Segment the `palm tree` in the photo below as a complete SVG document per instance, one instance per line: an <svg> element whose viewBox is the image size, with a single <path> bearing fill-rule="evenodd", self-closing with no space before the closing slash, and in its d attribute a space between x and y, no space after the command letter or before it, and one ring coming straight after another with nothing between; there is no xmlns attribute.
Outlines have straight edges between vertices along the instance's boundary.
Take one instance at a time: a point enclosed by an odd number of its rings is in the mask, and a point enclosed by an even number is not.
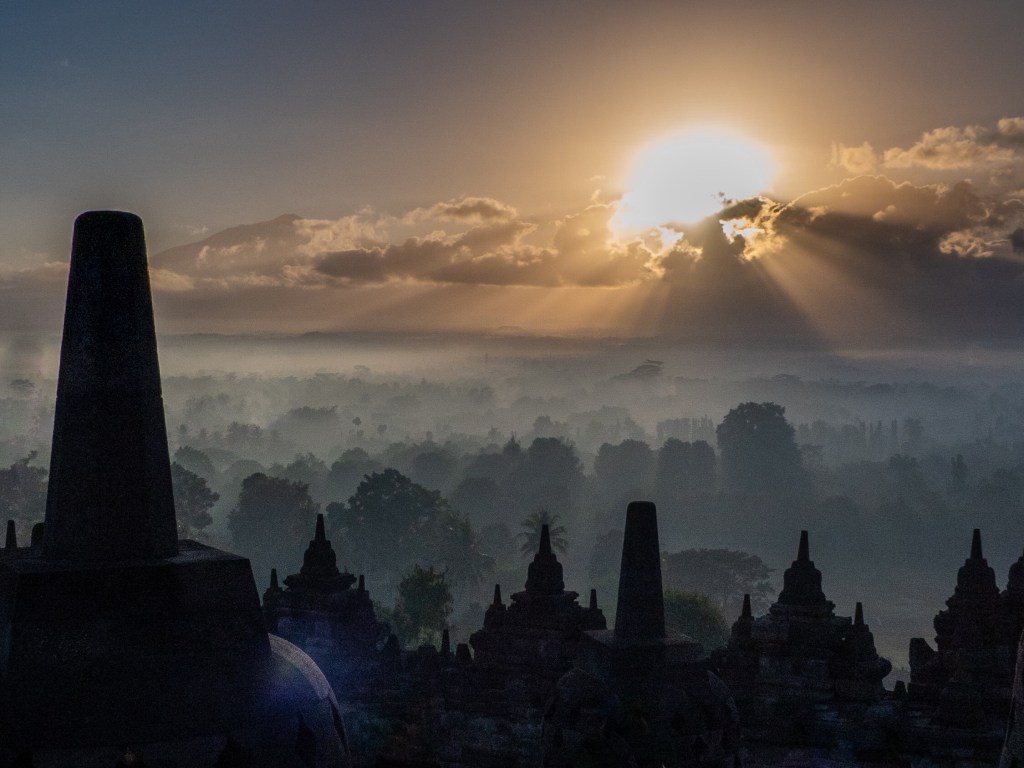
<svg viewBox="0 0 1024 768"><path fill-rule="evenodd" d="M478 541L468 521L450 510L442 523L445 533L439 549L440 560L445 566L445 572L448 576L452 585L458 590L467 585L479 585L495 568L494 558L481 552L478 547Z"/></svg>
<svg viewBox="0 0 1024 768"><path fill-rule="evenodd" d="M568 550L567 529L559 523L559 516L543 508L526 517L520 525L523 530L516 537L521 540L520 553L522 557L530 557L538 551L542 526L546 524L549 526L549 534L552 547L559 553L563 554Z"/></svg>

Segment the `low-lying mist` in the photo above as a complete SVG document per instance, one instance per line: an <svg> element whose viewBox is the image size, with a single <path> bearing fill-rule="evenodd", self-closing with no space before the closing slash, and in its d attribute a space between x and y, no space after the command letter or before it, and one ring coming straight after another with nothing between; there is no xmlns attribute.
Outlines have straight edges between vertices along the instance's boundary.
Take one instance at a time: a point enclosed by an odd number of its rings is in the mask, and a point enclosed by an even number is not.
<svg viewBox="0 0 1024 768"><path fill-rule="evenodd" d="M165 404L172 459L219 495L205 520L185 533L252 557L261 590L274 566L283 575L297 571L313 526L303 519L290 540L249 552L232 520L246 479L259 472L303 487L313 508L326 513L340 563L367 570L370 593L383 607L392 604L401 572L385 563L367 563L344 539L355 541L350 502L367 478L390 468L438 496L464 540L457 545L480 556L477 572L455 572L452 536L438 534L436 566L450 569L456 598L455 635L462 639L478 627L495 581L508 594L522 588L530 554L520 552L541 509L565 528L566 587L585 595L593 586L609 619L614 611L620 536L626 503L633 498L652 498L659 506L662 548L668 555L700 549L747 552L771 568L762 610L781 587L782 572L794 557L800 529L810 530L811 552L838 613L849 616L861 600L881 651L903 668L910 636L932 637L931 619L951 593L974 527L982 528L987 556L1001 584L1024 544L1024 360L1017 351L986 348L893 352L679 347L652 340L533 338L511 334L486 336L317 334L294 337L169 336L159 339ZM22 533L43 514L38 491L24 493L27 467L43 477L48 458L59 347L54 338L10 335L1 341L0 496ZM795 447L795 475L773 470L742 480L718 427L742 403L782 405ZM744 584L741 573L735 587L712 595L730 623ZM693 575L667 569L669 586L715 592Z"/></svg>

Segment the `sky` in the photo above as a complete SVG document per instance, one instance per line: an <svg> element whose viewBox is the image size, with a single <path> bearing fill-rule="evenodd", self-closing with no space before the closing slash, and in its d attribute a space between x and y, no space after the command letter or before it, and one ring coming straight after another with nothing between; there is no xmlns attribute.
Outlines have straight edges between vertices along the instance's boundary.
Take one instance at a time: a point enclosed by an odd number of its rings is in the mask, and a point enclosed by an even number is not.
<svg viewBox="0 0 1024 768"><path fill-rule="evenodd" d="M59 329L73 218L84 209L119 208L138 212L146 223L158 326L165 333L295 333L311 331L418 331L651 337L681 341L893 348L918 344L1012 344L1024 337L1024 61L1019 51L1024 5L998 2L819 3L333 2L12 2L0 5L0 332L33 332ZM695 194L715 203L697 214L683 205ZM694 150L697 133L712 139Z"/></svg>

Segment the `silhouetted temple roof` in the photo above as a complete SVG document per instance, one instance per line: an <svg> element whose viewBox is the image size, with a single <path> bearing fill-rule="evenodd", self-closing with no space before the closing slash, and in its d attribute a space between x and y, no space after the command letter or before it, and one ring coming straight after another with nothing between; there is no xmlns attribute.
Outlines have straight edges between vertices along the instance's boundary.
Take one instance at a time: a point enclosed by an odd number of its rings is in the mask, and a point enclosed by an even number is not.
<svg viewBox="0 0 1024 768"><path fill-rule="evenodd" d="M541 530L538 551L528 568L528 576L525 586L526 592L537 594L561 594L564 590L563 569L552 549L551 545L549 525L543 523Z"/></svg>
<svg viewBox="0 0 1024 768"><path fill-rule="evenodd" d="M808 532L805 530L801 532L797 558L784 573L784 586L777 602L782 605L793 606L816 606L823 605L828 603L821 586L821 573L810 558Z"/></svg>
<svg viewBox="0 0 1024 768"><path fill-rule="evenodd" d="M336 554L331 543L326 537L324 515L318 513L314 535L305 552L300 573L287 576L284 582L288 588L293 590L340 591L348 589L356 582L356 577L347 572L340 572L336 564Z"/></svg>
<svg viewBox="0 0 1024 768"><path fill-rule="evenodd" d="M994 570L990 567L983 555L980 529L973 529L970 555L959 570L954 595L955 599L995 599L999 594Z"/></svg>

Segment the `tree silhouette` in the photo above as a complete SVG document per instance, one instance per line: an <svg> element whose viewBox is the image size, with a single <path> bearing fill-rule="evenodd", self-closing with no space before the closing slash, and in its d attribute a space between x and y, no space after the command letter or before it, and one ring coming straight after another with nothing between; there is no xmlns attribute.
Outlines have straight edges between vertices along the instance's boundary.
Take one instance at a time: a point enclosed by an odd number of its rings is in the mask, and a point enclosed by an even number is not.
<svg viewBox="0 0 1024 768"><path fill-rule="evenodd" d="M646 442L628 439L617 445L606 443L601 445L594 463L594 474L602 492L609 496L616 497L626 492L637 491L642 495L646 495L652 483L654 471L654 453Z"/></svg>
<svg viewBox="0 0 1024 768"><path fill-rule="evenodd" d="M582 464L572 444L558 438L534 438L517 472L513 475L511 488L516 495L521 509L548 507L569 509L574 498L578 493L584 480Z"/></svg>
<svg viewBox="0 0 1024 768"><path fill-rule="evenodd" d="M495 570L495 561L493 557L480 551L478 539L469 521L449 508L439 521L440 527L437 545L437 558L445 567L445 572L453 586L478 585Z"/></svg>
<svg viewBox="0 0 1024 768"><path fill-rule="evenodd" d="M466 478L490 478L500 486L505 486L510 478L520 467L524 459L524 453L513 435L506 443L500 452L482 452L473 457L466 469L464 474Z"/></svg>
<svg viewBox="0 0 1024 768"><path fill-rule="evenodd" d="M961 499L966 495L968 488L968 479L969 473L966 461L964 459L963 455L958 453L950 462L950 473L949 480L947 484L947 491L949 496L955 499Z"/></svg>
<svg viewBox="0 0 1024 768"><path fill-rule="evenodd" d="M384 467L380 462L370 457L368 453L361 448L350 448L341 454L338 460L331 465L328 476L326 493L330 499L344 499L350 497L356 490L363 477L372 473L381 471Z"/></svg>
<svg viewBox="0 0 1024 768"><path fill-rule="evenodd" d="M208 455L204 451L185 445L175 450L174 461L184 468L210 481L216 478L217 473Z"/></svg>
<svg viewBox="0 0 1024 768"><path fill-rule="evenodd" d="M511 500L492 477L466 477L455 489L449 498L455 508L472 519L477 526L488 523L509 522L512 511Z"/></svg>
<svg viewBox="0 0 1024 768"><path fill-rule="evenodd" d="M706 653L725 644L729 640L730 626L720 610L706 595L669 589L664 592L664 602L666 630L682 633L701 643Z"/></svg>
<svg viewBox="0 0 1024 768"><path fill-rule="evenodd" d="M597 536L593 547L588 570L588 575L592 581L596 581L618 568L624 535L623 529L611 529Z"/></svg>
<svg viewBox="0 0 1024 768"><path fill-rule="evenodd" d="M234 543L242 553L254 560L255 573L269 572L271 564L280 562L288 568L290 563L301 564L301 555L309 540L320 507L312 500L304 483L255 473L243 479L237 506L230 512L228 524Z"/></svg>
<svg viewBox="0 0 1024 768"><path fill-rule="evenodd" d="M423 568L417 564L401 581L398 588L398 601L388 617L398 637L406 647L423 643L437 643L443 630L447 626L453 607L453 598L445 573L435 571L433 567Z"/></svg>
<svg viewBox="0 0 1024 768"><path fill-rule="evenodd" d="M329 447L335 444L343 428L335 406L323 407L301 406L292 409L270 424L270 430L276 432L287 441L293 441L298 445L324 453Z"/></svg>
<svg viewBox="0 0 1024 768"><path fill-rule="evenodd" d="M332 503L327 508L333 538L337 539L341 549L360 569L373 571L388 563L402 572L418 561L424 563L429 556L429 540L433 538L431 529L449 506L439 492L427 490L393 468L366 475L346 504Z"/></svg>
<svg viewBox="0 0 1024 768"><path fill-rule="evenodd" d="M905 454L894 454L889 458L888 467L893 483L893 490L896 497L912 504L919 501L929 500L932 494L929 488L916 458Z"/></svg>
<svg viewBox="0 0 1024 768"><path fill-rule="evenodd" d="M205 479L174 461L171 466L171 474L178 533L179 538L191 538L213 522L209 511L221 496L210 489Z"/></svg>
<svg viewBox="0 0 1024 768"><path fill-rule="evenodd" d="M432 448L419 453L413 457L411 464L411 471L415 480L425 487L435 489L447 488L458 466L457 458L448 451L440 448Z"/></svg>
<svg viewBox="0 0 1024 768"><path fill-rule="evenodd" d="M768 580L771 569L757 556L746 552L723 549L693 549L671 554L663 553L663 576L665 587L685 592L705 595L728 616L738 615L744 594L750 594L756 610L764 610L768 604L768 598L774 591Z"/></svg>
<svg viewBox="0 0 1024 768"><path fill-rule="evenodd" d="M903 420L902 428L903 432L903 449L909 453L913 453L920 449L924 433L923 423L919 418L909 417Z"/></svg>
<svg viewBox="0 0 1024 768"><path fill-rule="evenodd" d="M795 440L795 431L786 419L784 407L770 402L759 403L746 402L730 410L716 430L724 483L732 489L748 491L789 491L802 477L800 453Z"/></svg>
<svg viewBox="0 0 1024 768"><path fill-rule="evenodd" d="M0 522L15 520L20 540L25 541L33 523L41 521L45 514L47 486L46 482L47 470L41 467L29 466L38 454L34 451L25 457L15 462L5 469L0 469Z"/></svg>
<svg viewBox="0 0 1024 768"><path fill-rule="evenodd" d="M328 484L328 469L325 463L314 454L310 452L295 454L293 461L286 465L276 463L271 466L269 471L274 476L306 484L311 496L318 501L325 501Z"/></svg>
<svg viewBox="0 0 1024 768"><path fill-rule="evenodd" d="M393 468L366 476L346 504L332 503L327 508L332 537L346 561L352 563L361 571L371 573L403 573L416 564L434 564L445 567L454 583L477 583L494 564L477 550L475 537L469 523L453 509L440 492L426 489Z"/></svg>
<svg viewBox="0 0 1024 768"><path fill-rule="evenodd" d="M713 450L707 442L699 440L692 443L669 437L664 443L657 453L656 476L656 492L659 499L670 500L700 492L714 492L716 458Z"/></svg>

